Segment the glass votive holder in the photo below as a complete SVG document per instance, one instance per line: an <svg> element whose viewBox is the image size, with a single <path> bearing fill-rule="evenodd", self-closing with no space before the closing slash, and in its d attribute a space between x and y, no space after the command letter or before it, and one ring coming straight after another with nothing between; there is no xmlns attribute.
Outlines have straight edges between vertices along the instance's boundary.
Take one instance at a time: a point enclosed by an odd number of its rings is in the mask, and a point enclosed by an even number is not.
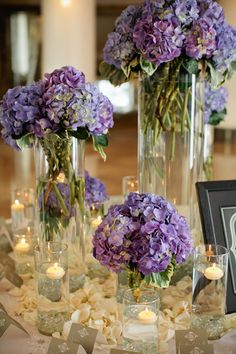
<svg viewBox="0 0 236 354"><path fill-rule="evenodd" d="M159 304L160 302L158 293L153 289L141 289L137 300L134 289L129 289L124 292L123 299L123 346L125 350L131 350L145 353L146 354L156 354L158 351L158 326Z"/></svg>
<svg viewBox="0 0 236 354"><path fill-rule="evenodd" d="M33 273L33 262L34 264L33 258L34 240L30 231L31 230L24 229L13 235L14 245L14 255L16 267L16 272L20 275L29 275Z"/></svg>
<svg viewBox="0 0 236 354"><path fill-rule="evenodd" d="M208 245L203 245L196 247L193 259L193 277L192 300L192 315L191 328L202 328L206 330L208 335L208 339L219 339L224 328L225 311L226 301L227 274L228 264L228 251L224 246L210 244Z"/></svg>
<svg viewBox="0 0 236 354"><path fill-rule="evenodd" d="M55 332L62 332L64 323L68 320L69 308L69 285L68 262L68 249L66 244L57 242L49 242L35 247L35 268L36 290L38 302L37 307L37 325L40 332L46 335L50 335Z"/></svg>
<svg viewBox="0 0 236 354"><path fill-rule="evenodd" d="M12 190L11 202L11 211L12 225L12 229L13 233L18 231L18 230L28 226L33 227L35 219L35 209L34 204L35 206L34 197L34 190L31 188L19 188Z"/></svg>
<svg viewBox="0 0 236 354"><path fill-rule="evenodd" d="M122 192L124 199L125 199L127 195L131 192L138 192L138 181L136 176L124 176L122 179Z"/></svg>

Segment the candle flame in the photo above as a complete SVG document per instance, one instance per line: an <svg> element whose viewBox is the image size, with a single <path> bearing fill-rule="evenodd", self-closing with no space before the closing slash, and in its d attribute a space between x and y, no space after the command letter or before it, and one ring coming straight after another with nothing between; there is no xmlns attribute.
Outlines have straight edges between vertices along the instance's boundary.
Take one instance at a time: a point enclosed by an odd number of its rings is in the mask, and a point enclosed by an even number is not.
<svg viewBox="0 0 236 354"><path fill-rule="evenodd" d="M15 202L16 205L19 205L19 203L20 205L19 200L16 199Z"/></svg>
<svg viewBox="0 0 236 354"><path fill-rule="evenodd" d="M213 263L213 268L216 268L216 263Z"/></svg>
<svg viewBox="0 0 236 354"><path fill-rule="evenodd" d="M149 311L147 307L145 308L145 312L148 312Z"/></svg>
<svg viewBox="0 0 236 354"><path fill-rule="evenodd" d="M58 267L58 263L57 262L54 264L54 268L57 268Z"/></svg>
<svg viewBox="0 0 236 354"><path fill-rule="evenodd" d="M26 239L24 238L22 238L21 241L22 244L25 244L26 243Z"/></svg>

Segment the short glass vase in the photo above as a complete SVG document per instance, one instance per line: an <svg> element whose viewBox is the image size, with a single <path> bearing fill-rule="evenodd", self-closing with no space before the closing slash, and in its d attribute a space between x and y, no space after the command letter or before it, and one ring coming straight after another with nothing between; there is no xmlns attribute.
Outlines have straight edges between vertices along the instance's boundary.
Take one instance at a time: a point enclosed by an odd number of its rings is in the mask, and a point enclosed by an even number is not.
<svg viewBox="0 0 236 354"><path fill-rule="evenodd" d="M158 320L160 299L158 292L154 289L144 288L142 289L129 289L124 292L123 299L123 346L125 350L131 350L145 353L146 354L156 354L158 351Z"/></svg>
<svg viewBox="0 0 236 354"><path fill-rule="evenodd" d="M68 320L69 308L69 285L68 262L68 247L66 244L57 242L48 242L40 246L42 247L37 246L35 250L35 267L36 289L38 303L37 308L37 323L38 329L42 334L49 335L55 332L62 332L64 323Z"/></svg>

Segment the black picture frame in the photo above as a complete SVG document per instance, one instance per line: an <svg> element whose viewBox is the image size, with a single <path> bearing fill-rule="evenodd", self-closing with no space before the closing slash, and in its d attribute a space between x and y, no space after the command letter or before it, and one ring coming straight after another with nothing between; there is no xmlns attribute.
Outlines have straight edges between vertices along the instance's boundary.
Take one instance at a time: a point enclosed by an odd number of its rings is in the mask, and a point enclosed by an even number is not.
<svg viewBox="0 0 236 354"><path fill-rule="evenodd" d="M236 180L225 180L223 181L219 181L197 182L196 185L199 209L204 239L205 243L218 244L223 246L229 249L229 261L227 287L226 308L226 313L231 313L236 312Z"/></svg>

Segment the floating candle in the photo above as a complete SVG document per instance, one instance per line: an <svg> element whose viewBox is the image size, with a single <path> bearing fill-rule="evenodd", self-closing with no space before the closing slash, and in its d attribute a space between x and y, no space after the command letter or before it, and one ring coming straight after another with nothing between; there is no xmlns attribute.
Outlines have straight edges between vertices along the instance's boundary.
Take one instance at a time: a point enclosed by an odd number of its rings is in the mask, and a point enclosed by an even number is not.
<svg viewBox="0 0 236 354"><path fill-rule="evenodd" d="M15 246L15 251L17 252L26 253L28 252L30 248L30 244L27 242L25 238L20 239Z"/></svg>
<svg viewBox="0 0 236 354"><path fill-rule="evenodd" d="M49 267L46 271L46 274L48 278L58 280L56 279L60 279L64 276L65 272L63 268L62 267L57 264L59 263L55 263L54 265Z"/></svg>
<svg viewBox="0 0 236 354"><path fill-rule="evenodd" d="M139 321L145 324L151 324L155 323L157 319L157 315L152 311L148 310L148 308L145 308L145 310L140 312L138 315L138 317Z"/></svg>
<svg viewBox="0 0 236 354"><path fill-rule="evenodd" d="M101 224L102 220L101 216L99 216L95 219L91 221L93 222L91 222L93 228L96 228Z"/></svg>
<svg viewBox="0 0 236 354"><path fill-rule="evenodd" d="M222 269L217 266L216 267L216 263L213 263L213 266L211 266L205 269L204 274L205 277L210 280L218 280L223 277L224 273L223 273Z"/></svg>

